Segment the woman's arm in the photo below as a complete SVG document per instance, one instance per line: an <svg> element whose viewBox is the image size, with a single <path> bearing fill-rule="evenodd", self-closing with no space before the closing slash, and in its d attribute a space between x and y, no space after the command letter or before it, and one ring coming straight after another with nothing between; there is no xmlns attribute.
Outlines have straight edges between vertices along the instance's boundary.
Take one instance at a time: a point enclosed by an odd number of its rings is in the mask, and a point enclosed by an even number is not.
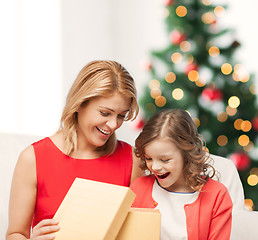
<svg viewBox="0 0 258 240"><path fill-rule="evenodd" d="M40 239L51 239L54 237L49 234L57 230L57 223L52 219L42 221L34 228L30 237L31 227L35 205L37 192L37 188L36 165L35 156L33 146L28 146L20 155L18 160L14 171L10 195L9 210L9 223L6 235L6 240L36 239L41 235Z"/></svg>

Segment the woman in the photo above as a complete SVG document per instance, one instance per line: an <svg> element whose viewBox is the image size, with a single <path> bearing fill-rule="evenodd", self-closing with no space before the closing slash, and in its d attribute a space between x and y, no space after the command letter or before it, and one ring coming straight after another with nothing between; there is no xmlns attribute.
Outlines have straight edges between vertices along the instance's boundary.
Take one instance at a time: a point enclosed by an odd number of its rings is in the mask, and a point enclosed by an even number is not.
<svg viewBox="0 0 258 240"><path fill-rule="evenodd" d="M133 79L124 67L114 61L93 61L84 67L80 72L70 90L63 112L59 131L52 136L43 139L29 146L21 153L15 168L11 190L9 212L9 225L6 236L7 240L16 239L53 239L55 231L59 231L58 220L52 219L73 181L77 177L109 183L125 186L129 186L131 181L143 173L138 167L138 160L133 153L132 147L127 143L116 140L115 131L127 120L134 119L138 113L138 106L136 98L136 91Z"/></svg>

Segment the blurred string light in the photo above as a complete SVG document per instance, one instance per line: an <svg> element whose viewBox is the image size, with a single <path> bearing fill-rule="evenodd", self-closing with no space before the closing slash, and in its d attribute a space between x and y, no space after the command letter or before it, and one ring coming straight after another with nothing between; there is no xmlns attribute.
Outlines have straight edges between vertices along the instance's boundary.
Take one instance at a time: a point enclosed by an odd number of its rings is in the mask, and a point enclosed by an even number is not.
<svg viewBox="0 0 258 240"><path fill-rule="evenodd" d="M217 57L220 53L220 52L219 48L215 46L211 46L208 51L209 51L209 55L212 57Z"/></svg>
<svg viewBox="0 0 258 240"><path fill-rule="evenodd" d="M236 119L234 122L234 126L236 130L241 130L241 123L244 121L241 119Z"/></svg>
<svg viewBox="0 0 258 240"><path fill-rule="evenodd" d="M250 186L254 186L258 184L258 176L256 174L252 174L248 176L250 177L247 178L247 182Z"/></svg>
<svg viewBox="0 0 258 240"><path fill-rule="evenodd" d="M254 207L253 201L250 199L245 199L245 208L248 210L253 211Z"/></svg>
<svg viewBox="0 0 258 240"><path fill-rule="evenodd" d="M237 109L235 108L233 108L229 106L226 107L226 112L229 116L233 116L237 113Z"/></svg>
<svg viewBox="0 0 258 240"><path fill-rule="evenodd" d="M172 83L176 80L176 76L175 73L171 72L168 72L165 76L165 78L166 82L171 83Z"/></svg>
<svg viewBox="0 0 258 240"><path fill-rule="evenodd" d="M251 130L252 126L251 122L247 120L246 120L242 122L240 128L241 126L241 130L245 132L247 132Z"/></svg>
<svg viewBox="0 0 258 240"><path fill-rule="evenodd" d="M166 103L166 98L164 96L160 96L155 99L155 104L159 107L163 107Z"/></svg>
<svg viewBox="0 0 258 240"><path fill-rule="evenodd" d="M232 72L232 68L231 64L227 63L224 63L221 67L221 71L224 75L228 75Z"/></svg>
<svg viewBox="0 0 258 240"><path fill-rule="evenodd" d="M197 81L199 79L199 75L198 71L194 70L191 70L188 74L188 79L193 82Z"/></svg>
<svg viewBox="0 0 258 240"><path fill-rule="evenodd" d="M173 90L172 93L172 97L176 100L181 100L183 98L184 94L183 90L179 88L177 88Z"/></svg>
<svg viewBox="0 0 258 240"><path fill-rule="evenodd" d="M202 2L204 5L208 5L207 6L212 4L212 0L202 0Z"/></svg>
<svg viewBox="0 0 258 240"><path fill-rule="evenodd" d="M189 64L193 63L194 59L194 57L190 54L188 54L187 57L187 63Z"/></svg>
<svg viewBox="0 0 258 240"><path fill-rule="evenodd" d="M172 62L176 64L181 62L183 58L181 54L177 52L175 53L173 53L171 57Z"/></svg>
<svg viewBox="0 0 258 240"><path fill-rule="evenodd" d="M216 8L215 6L214 12L217 17L222 17L225 13L225 8L221 6L217 6Z"/></svg>
<svg viewBox="0 0 258 240"><path fill-rule="evenodd" d="M250 93L252 93L254 96L256 93L256 88L255 84L251 84L253 85L250 85L249 89Z"/></svg>
<svg viewBox="0 0 258 240"><path fill-rule="evenodd" d="M202 20L204 24L211 24L215 22L216 20L215 14L212 12L207 12L202 15Z"/></svg>
<svg viewBox="0 0 258 240"><path fill-rule="evenodd" d="M184 17L187 13L187 8L184 6L178 6L176 9L176 14L180 17Z"/></svg>
<svg viewBox="0 0 258 240"><path fill-rule="evenodd" d="M196 86L201 87L202 87L206 85L206 83L205 79L201 79L199 77L195 82Z"/></svg>
<svg viewBox="0 0 258 240"><path fill-rule="evenodd" d="M191 43L188 41L184 41L180 43L180 48L183 52L187 52L191 50Z"/></svg>
<svg viewBox="0 0 258 240"><path fill-rule="evenodd" d="M253 142L250 141L248 145L243 147L244 151L248 152L252 150L253 150L254 146Z"/></svg>
<svg viewBox="0 0 258 240"><path fill-rule="evenodd" d="M248 145L250 141L248 136L246 135L242 135L238 138L238 142L240 146L244 146L243 147Z"/></svg>
<svg viewBox="0 0 258 240"><path fill-rule="evenodd" d="M219 146L224 146L228 143L228 139L225 135L221 135L217 138L217 142Z"/></svg>
<svg viewBox="0 0 258 240"><path fill-rule="evenodd" d="M154 79L152 79L149 84L149 88L152 89L159 88L160 86L160 82L158 80Z"/></svg>
<svg viewBox="0 0 258 240"><path fill-rule="evenodd" d="M196 117L197 118L193 118L193 120L197 128L200 126L200 120Z"/></svg>
<svg viewBox="0 0 258 240"><path fill-rule="evenodd" d="M217 114L217 117L218 121L223 122L225 122L228 118L228 116L226 112L221 112Z"/></svg>
<svg viewBox="0 0 258 240"><path fill-rule="evenodd" d="M233 96L231 97L230 97L228 101L228 105L232 108L237 108L240 104L240 100L237 96Z"/></svg>
<svg viewBox="0 0 258 240"><path fill-rule="evenodd" d="M243 66L244 65L238 64L236 66L235 64L233 75L232 73L233 80L238 81L244 82L248 82L250 78L250 74L248 72Z"/></svg>

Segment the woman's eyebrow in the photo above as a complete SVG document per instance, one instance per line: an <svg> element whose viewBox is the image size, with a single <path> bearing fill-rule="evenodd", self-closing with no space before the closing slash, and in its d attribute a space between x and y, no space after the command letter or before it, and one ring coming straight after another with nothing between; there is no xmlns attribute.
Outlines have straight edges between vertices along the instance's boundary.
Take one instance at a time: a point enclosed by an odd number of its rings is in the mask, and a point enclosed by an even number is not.
<svg viewBox="0 0 258 240"><path fill-rule="evenodd" d="M108 107L100 106L99 105L100 108L108 110L112 112L114 112L116 111ZM122 111L122 113L127 112L131 109L127 109L127 110Z"/></svg>

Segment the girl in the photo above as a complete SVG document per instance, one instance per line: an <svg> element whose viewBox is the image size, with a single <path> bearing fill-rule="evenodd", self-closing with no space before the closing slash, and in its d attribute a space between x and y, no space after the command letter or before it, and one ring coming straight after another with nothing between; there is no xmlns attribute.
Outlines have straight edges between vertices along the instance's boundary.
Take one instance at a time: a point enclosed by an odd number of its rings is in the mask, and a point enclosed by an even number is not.
<svg viewBox="0 0 258 240"><path fill-rule="evenodd" d="M114 61L93 61L84 67L78 75L68 95L61 119L60 131L51 136L43 139L31 145L22 152L17 162L13 177L10 199L9 222L6 238L7 240L16 239L38 239L42 240L55 238L53 233L59 230L58 220L52 219L75 178L77 177L125 186L129 186L130 181L142 174L138 167L138 161L132 151L132 147L127 143L116 140L115 131L127 120L134 119L138 112L138 106L136 98L136 91L133 79L124 67Z"/></svg>
<svg viewBox="0 0 258 240"><path fill-rule="evenodd" d="M202 141L195 125L190 116L186 111L179 109L172 109L157 113L157 114L151 117L136 140L135 147L136 155L142 159L142 169L147 169L153 174L138 178L132 183L131 188L137 195L132 207L157 208L161 211L161 240L176 239L202 240L211 239L230 240L231 224L232 218L231 214L232 208L232 202L226 187L222 184L212 179L215 173L214 168L207 163L209 157L206 153ZM212 172L208 172L207 168L212 169Z"/></svg>

